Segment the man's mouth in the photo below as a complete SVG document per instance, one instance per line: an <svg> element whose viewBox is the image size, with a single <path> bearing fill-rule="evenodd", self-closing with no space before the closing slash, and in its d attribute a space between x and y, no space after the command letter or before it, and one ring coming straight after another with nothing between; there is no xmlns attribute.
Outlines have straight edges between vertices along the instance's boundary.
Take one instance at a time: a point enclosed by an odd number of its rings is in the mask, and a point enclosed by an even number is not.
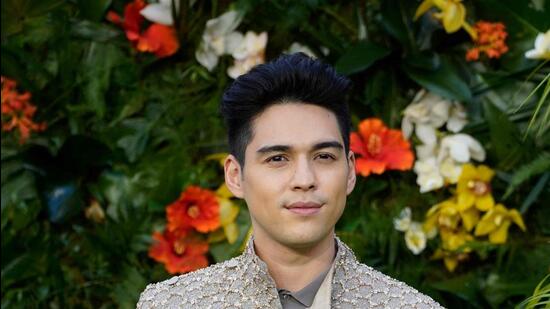
<svg viewBox="0 0 550 309"><path fill-rule="evenodd" d="M312 202L295 202L284 207L295 214L304 215L312 215L318 213L323 205L318 203Z"/></svg>

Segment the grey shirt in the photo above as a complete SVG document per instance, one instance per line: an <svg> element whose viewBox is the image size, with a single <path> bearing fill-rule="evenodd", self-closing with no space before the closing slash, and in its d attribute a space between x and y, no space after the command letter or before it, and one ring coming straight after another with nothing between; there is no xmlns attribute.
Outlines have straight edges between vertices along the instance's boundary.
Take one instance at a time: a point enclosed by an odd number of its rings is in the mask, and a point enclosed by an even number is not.
<svg viewBox="0 0 550 309"><path fill-rule="evenodd" d="M301 309L311 307L313 303L315 297L321 285L331 268L330 267L325 271L323 272L316 278L304 288L294 293L284 289L278 289L279 296L283 309Z"/></svg>

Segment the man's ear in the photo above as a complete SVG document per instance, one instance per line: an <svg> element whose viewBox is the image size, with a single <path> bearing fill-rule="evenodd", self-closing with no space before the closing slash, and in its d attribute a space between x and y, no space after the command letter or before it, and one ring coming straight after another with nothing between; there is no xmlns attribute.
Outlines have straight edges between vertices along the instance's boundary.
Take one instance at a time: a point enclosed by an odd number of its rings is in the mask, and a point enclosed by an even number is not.
<svg viewBox="0 0 550 309"><path fill-rule="evenodd" d="M243 180L241 167L236 157L230 154L225 160L224 164L224 168L225 182L228 188L233 194L236 198L244 198L242 183Z"/></svg>
<svg viewBox="0 0 550 309"><path fill-rule="evenodd" d="M348 154L348 169L347 190L347 194L349 195L353 190L355 186L356 182L356 171L355 164L356 164L355 160L354 153L350 150Z"/></svg>

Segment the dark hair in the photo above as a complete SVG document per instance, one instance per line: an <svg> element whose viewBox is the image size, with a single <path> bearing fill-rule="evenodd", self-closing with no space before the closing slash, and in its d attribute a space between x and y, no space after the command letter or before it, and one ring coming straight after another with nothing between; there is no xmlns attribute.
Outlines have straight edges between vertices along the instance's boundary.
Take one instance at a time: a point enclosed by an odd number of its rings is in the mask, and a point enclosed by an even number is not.
<svg viewBox="0 0 550 309"><path fill-rule="evenodd" d="M258 65L247 73L237 78L223 94L220 110L228 128L228 140L230 151L237 159L242 167L244 167L246 148L253 136L252 127L252 121L271 105L289 102L317 105L326 108L334 113L337 119L344 143L346 154L349 150L350 119L346 96L351 83L347 78L339 74L329 65L300 53L295 53L281 56L269 63Z"/></svg>

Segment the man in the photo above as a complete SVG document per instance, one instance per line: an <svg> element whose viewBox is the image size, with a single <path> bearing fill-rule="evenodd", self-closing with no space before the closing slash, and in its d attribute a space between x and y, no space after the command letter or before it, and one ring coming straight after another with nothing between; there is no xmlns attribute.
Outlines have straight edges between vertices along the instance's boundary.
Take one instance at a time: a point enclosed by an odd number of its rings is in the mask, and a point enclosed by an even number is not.
<svg viewBox="0 0 550 309"><path fill-rule="evenodd" d="M150 285L141 295L137 308L357 308L440 308L438 304L423 294L358 262L349 248L334 235L334 227L344 210L347 195L351 193L355 185L355 162L353 153L349 149L350 119L345 96L350 83L345 77L337 75L332 67L301 54L284 55L270 63L258 66L236 80L225 92L220 109L228 127L230 154L225 162L225 182L235 197L244 198L250 211L254 234L243 254L231 260L159 283Z"/></svg>

